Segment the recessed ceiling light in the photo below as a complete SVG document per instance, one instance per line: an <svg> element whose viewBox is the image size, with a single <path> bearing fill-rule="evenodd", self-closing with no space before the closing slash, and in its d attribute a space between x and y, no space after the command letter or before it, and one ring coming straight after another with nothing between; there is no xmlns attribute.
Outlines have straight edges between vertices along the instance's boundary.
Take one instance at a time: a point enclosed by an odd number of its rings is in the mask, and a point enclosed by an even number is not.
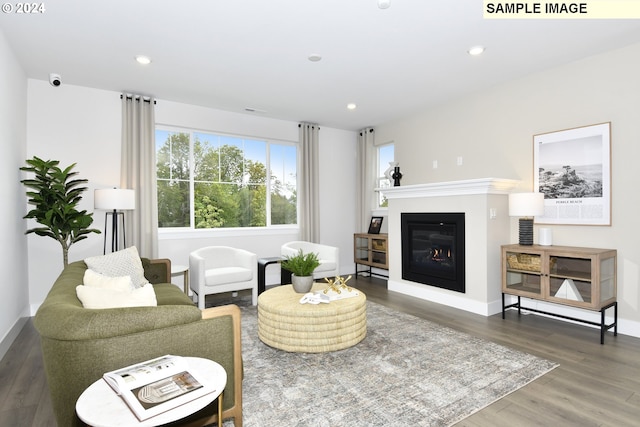
<svg viewBox="0 0 640 427"><path fill-rule="evenodd" d="M378 0L377 4L380 9L386 9L390 7L391 0Z"/></svg>
<svg viewBox="0 0 640 427"><path fill-rule="evenodd" d="M141 55L137 55L135 58L137 62L141 64L146 65L150 64L152 62L150 58L147 56Z"/></svg>
<svg viewBox="0 0 640 427"><path fill-rule="evenodd" d="M354 103L350 103L346 105L349 110L353 110L357 108L357 105Z"/></svg>
<svg viewBox="0 0 640 427"><path fill-rule="evenodd" d="M469 49L468 52L470 55L475 56L482 54L485 50L486 49L482 46L474 46Z"/></svg>
<svg viewBox="0 0 640 427"><path fill-rule="evenodd" d="M308 56L308 60L312 62L319 62L322 58L322 56L318 54L312 54Z"/></svg>

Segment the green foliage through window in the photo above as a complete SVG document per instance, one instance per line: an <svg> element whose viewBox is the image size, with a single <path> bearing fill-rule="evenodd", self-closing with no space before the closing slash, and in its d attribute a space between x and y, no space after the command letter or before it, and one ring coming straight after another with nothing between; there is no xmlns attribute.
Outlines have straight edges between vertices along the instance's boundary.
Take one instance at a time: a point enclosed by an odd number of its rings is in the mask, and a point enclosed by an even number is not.
<svg viewBox="0 0 640 427"><path fill-rule="evenodd" d="M175 227L199 229L241 227L262 227L297 223L296 146L291 144L200 132L175 131L158 128L156 132L156 143L159 228Z"/></svg>

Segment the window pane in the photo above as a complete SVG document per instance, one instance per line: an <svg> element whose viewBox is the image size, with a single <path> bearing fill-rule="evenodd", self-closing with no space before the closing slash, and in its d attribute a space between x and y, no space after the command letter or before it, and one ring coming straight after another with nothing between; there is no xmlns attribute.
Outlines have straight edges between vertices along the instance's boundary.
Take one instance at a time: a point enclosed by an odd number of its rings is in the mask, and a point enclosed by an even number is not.
<svg viewBox="0 0 640 427"><path fill-rule="evenodd" d="M389 168L389 163L394 161L394 144L389 144L379 147L379 162L378 171L379 169L378 177L384 177L385 171Z"/></svg>
<svg viewBox="0 0 640 427"><path fill-rule="evenodd" d="M265 141L251 140L244 140L244 151L245 173L243 180L243 184L253 184L257 183L266 184L267 145Z"/></svg>
<svg viewBox="0 0 640 427"><path fill-rule="evenodd" d="M160 179L175 180L189 180L189 134L164 131L156 131L156 156L157 166L156 164L157 176Z"/></svg>
<svg viewBox="0 0 640 427"><path fill-rule="evenodd" d="M225 226L235 226L226 224L234 224L233 213L235 212L233 191L236 187L224 184L216 183L200 183L196 182L194 186L194 215L195 221L194 228L219 228Z"/></svg>
<svg viewBox="0 0 640 427"><path fill-rule="evenodd" d="M379 147L378 152L378 188L387 188L391 186L391 182L385 175L385 173L390 166L390 163L394 161L394 144L387 144ZM378 194L378 205L381 207L388 207L388 202L385 196L380 191Z"/></svg>
<svg viewBox="0 0 640 427"><path fill-rule="evenodd" d="M277 225L282 224L297 224L297 164L296 147L291 145L282 145L270 144L270 150L271 172L271 224Z"/></svg>
<svg viewBox="0 0 640 427"><path fill-rule="evenodd" d="M220 182L224 182L240 184L242 182L243 172L243 141L239 138L224 136L220 136Z"/></svg>
<svg viewBox="0 0 640 427"><path fill-rule="evenodd" d="M198 181L210 181L219 182L219 137L215 135L202 133L194 133L194 179Z"/></svg>
<svg viewBox="0 0 640 427"><path fill-rule="evenodd" d="M239 193L239 226L244 227L261 227L266 226L266 185L262 184L252 184L243 187Z"/></svg>
<svg viewBox="0 0 640 427"><path fill-rule="evenodd" d="M190 227L189 208L190 204L189 185L189 133L156 130L156 157L158 212L158 227Z"/></svg>
<svg viewBox="0 0 640 427"><path fill-rule="evenodd" d="M190 202L189 185L188 181L177 181L161 180L159 179L157 183L158 191L158 227L190 227Z"/></svg>

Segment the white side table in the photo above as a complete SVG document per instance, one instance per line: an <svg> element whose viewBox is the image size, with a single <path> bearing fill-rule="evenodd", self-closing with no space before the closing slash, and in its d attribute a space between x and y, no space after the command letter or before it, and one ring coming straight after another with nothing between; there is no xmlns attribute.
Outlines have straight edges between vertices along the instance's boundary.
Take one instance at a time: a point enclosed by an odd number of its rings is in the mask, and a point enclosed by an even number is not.
<svg viewBox="0 0 640 427"><path fill-rule="evenodd" d="M219 396L218 411L219 424L222 417L222 406L223 396L222 392L226 386L227 378L226 372L222 366L216 362L204 358L186 357L188 363L199 371L205 379L209 381L215 391L178 407L140 422L121 397L101 378L88 387L81 395L76 404L76 412L81 420L91 426L96 427L146 427L163 425L186 417L200 410L212 402Z"/></svg>
<svg viewBox="0 0 640 427"><path fill-rule="evenodd" d="M189 266L177 264L175 265L171 264L171 275L172 277L183 273L183 280L184 292L187 296L189 293Z"/></svg>

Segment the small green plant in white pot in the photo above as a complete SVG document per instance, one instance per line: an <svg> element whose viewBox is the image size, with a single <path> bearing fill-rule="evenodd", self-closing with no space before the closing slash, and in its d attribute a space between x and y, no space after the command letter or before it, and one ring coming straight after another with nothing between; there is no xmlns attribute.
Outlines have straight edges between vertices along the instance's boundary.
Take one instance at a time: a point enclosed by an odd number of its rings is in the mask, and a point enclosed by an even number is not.
<svg viewBox="0 0 640 427"><path fill-rule="evenodd" d="M304 254L301 248L296 255L292 255L285 257L281 264L281 267L291 272L292 272L292 283L294 291L298 293L306 293L310 291L313 285L313 278L312 273L320 264L317 254L312 252Z"/></svg>

